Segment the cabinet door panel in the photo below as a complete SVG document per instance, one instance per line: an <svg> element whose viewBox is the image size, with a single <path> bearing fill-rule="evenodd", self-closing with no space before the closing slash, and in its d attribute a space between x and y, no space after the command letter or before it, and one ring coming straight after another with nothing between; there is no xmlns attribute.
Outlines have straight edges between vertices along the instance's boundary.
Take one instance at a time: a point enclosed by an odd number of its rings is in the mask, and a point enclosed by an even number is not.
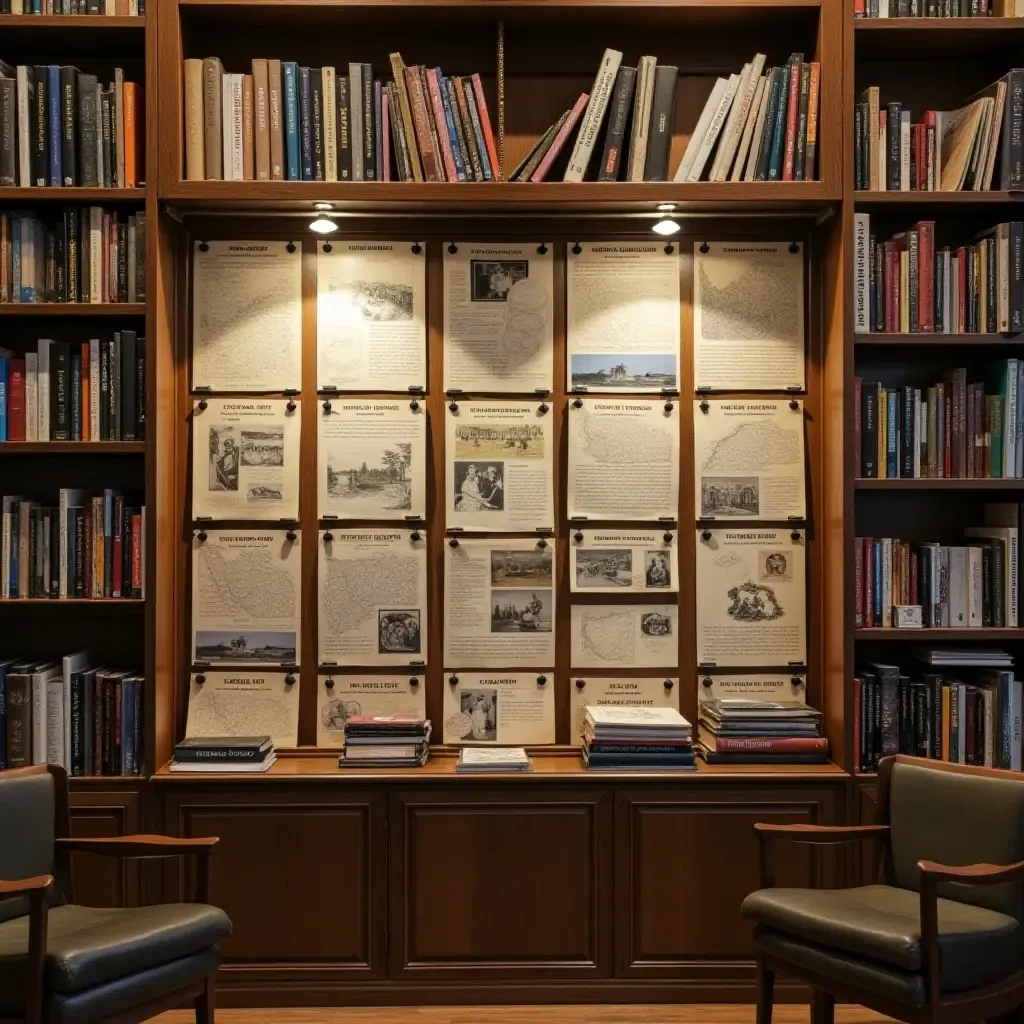
<svg viewBox="0 0 1024 1024"><path fill-rule="evenodd" d="M141 814L140 783L132 782L122 784L112 781L79 781L72 779L69 786L71 836L83 838L104 838L141 832ZM137 862L123 862L114 858L75 853L72 859L73 900L78 904L103 907L136 906L140 903L140 868Z"/></svg>

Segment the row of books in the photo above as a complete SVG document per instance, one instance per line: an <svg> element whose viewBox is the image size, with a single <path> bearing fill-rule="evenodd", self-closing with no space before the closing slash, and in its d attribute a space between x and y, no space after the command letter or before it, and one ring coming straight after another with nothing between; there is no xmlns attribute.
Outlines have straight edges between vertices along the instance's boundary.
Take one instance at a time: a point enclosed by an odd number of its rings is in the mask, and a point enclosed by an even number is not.
<svg viewBox="0 0 1024 1024"><path fill-rule="evenodd" d="M881 757L903 753L950 762L1021 771L1021 720L1022 684L1009 669L980 669L965 673L926 671L920 666L907 669L896 665L873 663L859 667L854 682L854 749L859 771L876 771Z"/></svg>
<svg viewBox="0 0 1024 1024"><path fill-rule="evenodd" d="M0 599L62 599L145 598L145 550L146 506L127 501L120 492L107 488L102 495L90 496L85 489L61 488L56 505L49 505L17 495L2 496L2 532L0 536Z"/></svg>
<svg viewBox="0 0 1024 1024"><path fill-rule="evenodd" d="M70 65L20 65L15 68L0 61L0 186L101 187L135 188L144 183L145 104L142 86L125 80L123 70L116 67L113 80L105 89L96 75L84 73Z"/></svg>
<svg viewBox="0 0 1024 1024"><path fill-rule="evenodd" d="M702 700L699 707L697 752L708 764L737 764L828 763L828 739L822 735L822 714L801 701L776 701L749 699Z"/></svg>
<svg viewBox="0 0 1024 1024"><path fill-rule="evenodd" d="M1017 527L985 526L965 528L965 545L945 545L929 542L908 542L893 538L856 537L854 546L855 562L855 627L954 628L1016 627L1019 621L1018 534Z"/></svg>
<svg viewBox="0 0 1024 1024"><path fill-rule="evenodd" d="M123 17L145 15L146 11L146 0L0 0L0 14L51 15L98 15Z"/></svg>
<svg viewBox="0 0 1024 1024"><path fill-rule="evenodd" d="M347 76L333 67L311 68L275 59L253 59L250 74L226 72L218 57L184 60L185 148L185 180L448 181L496 181L502 175L480 75L446 77L439 68L406 67L399 53L390 54L393 81L376 79L371 63L349 63Z"/></svg>
<svg viewBox="0 0 1024 1024"><path fill-rule="evenodd" d="M854 0L854 18L974 18L995 16L1000 17L1016 17L1024 15L1024 0Z"/></svg>
<svg viewBox="0 0 1024 1024"><path fill-rule="evenodd" d="M61 766L73 776L93 775L114 776L145 774L143 734L145 680L142 673L91 666L88 652L82 651L66 655L59 661L41 661L0 657L0 770L47 763Z"/></svg>
<svg viewBox="0 0 1024 1024"><path fill-rule="evenodd" d="M924 388L911 386L887 387L877 382L854 378L854 468L856 477L889 479L906 478L1022 478L1024 469L1024 360L999 360L986 372L987 382L968 383L965 367L950 372L946 381Z"/></svg>
<svg viewBox="0 0 1024 1024"><path fill-rule="evenodd" d="M854 328L856 333L1004 333L1024 330L1024 221L1002 222L975 236L970 245L936 247L935 221L922 221L882 242L872 232L870 214L854 214Z"/></svg>
<svg viewBox="0 0 1024 1024"><path fill-rule="evenodd" d="M0 347L0 442L49 441L145 441L146 343L134 330L123 330L106 339L95 338L78 343L40 339L36 351L17 355Z"/></svg>
<svg viewBox="0 0 1024 1024"><path fill-rule="evenodd" d="M50 215L8 210L0 211L0 302L23 303L48 302L79 302L96 304L146 301L146 216L142 211L128 215L111 209L73 206Z"/></svg>
<svg viewBox="0 0 1024 1024"><path fill-rule="evenodd" d="M691 724L675 709L642 706L588 705L584 710L582 759L586 769L616 771L672 770L689 771L696 770L696 765Z"/></svg>
<svg viewBox="0 0 1024 1024"><path fill-rule="evenodd" d="M925 110L915 122L911 111L895 100L882 105L878 85L865 89L854 109L854 153L855 189L878 191L976 191L1020 189L1024 177L1024 108L1016 99L1024 89L1024 69L1014 69L975 96L965 106L949 111Z"/></svg>

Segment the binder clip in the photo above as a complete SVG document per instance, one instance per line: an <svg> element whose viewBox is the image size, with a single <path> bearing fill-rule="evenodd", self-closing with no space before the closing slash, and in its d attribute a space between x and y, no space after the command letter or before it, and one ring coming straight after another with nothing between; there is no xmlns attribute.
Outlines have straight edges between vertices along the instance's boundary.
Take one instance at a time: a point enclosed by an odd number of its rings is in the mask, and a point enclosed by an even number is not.
<svg viewBox="0 0 1024 1024"><path fill-rule="evenodd" d="M329 241L322 242L322 250L326 255L333 251L333 247Z"/></svg>
<svg viewBox="0 0 1024 1024"><path fill-rule="evenodd" d="M419 685L419 678L415 676L411 676L409 680L409 685L414 688Z"/></svg>
<svg viewBox="0 0 1024 1024"><path fill-rule="evenodd" d="M702 685L706 688L711 688L713 684L713 680L710 676L706 675L701 679Z"/></svg>
<svg viewBox="0 0 1024 1024"><path fill-rule="evenodd" d="M332 676L328 676L324 683L326 689L330 690L334 688L335 684Z"/></svg>
<svg viewBox="0 0 1024 1024"><path fill-rule="evenodd" d="M205 530L201 529L196 534L197 538L201 543L207 541L207 534Z"/></svg>
<svg viewBox="0 0 1024 1024"><path fill-rule="evenodd" d="M710 530L705 529L701 534L702 540L706 542L712 540L712 534Z"/></svg>
<svg viewBox="0 0 1024 1024"><path fill-rule="evenodd" d="M706 398L700 401L699 407L701 411L705 415L709 413L710 404Z"/></svg>
<svg viewBox="0 0 1024 1024"><path fill-rule="evenodd" d="M205 674L200 673L195 676L195 682L200 685L204 684L206 680Z"/></svg>
<svg viewBox="0 0 1024 1024"><path fill-rule="evenodd" d="M573 254L578 255L582 254L582 248L581 243L577 242L573 245L572 250Z"/></svg>
<svg viewBox="0 0 1024 1024"><path fill-rule="evenodd" d="M798 411L800 407L799 401L795 398L790 398L789 405L790 409L794 411Z"/></svg>
<svg viewBox="0 0 1024 1024"><path fill-rule="evenodd" d="M323 540L325 543L329 543L333 541L333 534L328 530L323 532Z"/></svg>
<svg viewBox="0 0 1024 1024"><path fill-rule="evenodd" d="M582 543L584 539L584 533L580 530L576 530L573 536L574 540L578 543Z"/></svg>
<svg viewBox="0 0 1024 1024"><path fill-rule="evenodd" d="M799 243L795 241L792 241L789 247L789 252L794 255L799 253L800 249Z"/></svg>
<svg viewBox="0 0 1024 1024"><path fill-rule="evenodd" d="M791 533L791 539L794 543L802 541L802 533L798 530L794 529Z"/></svg>
<svg viewBox="0 0 1024 1024"><path fill-rule="evenodd" d="M671 532L666 530L663 536L663 542L667 544L672 544L673 536Z"/></svg>
<svg viewBox="0 0 1024 1024"><path fill-rule="evenodd" d="M664 679L664 689L671 691L674 687L674 682L670 679Z"/></svg>

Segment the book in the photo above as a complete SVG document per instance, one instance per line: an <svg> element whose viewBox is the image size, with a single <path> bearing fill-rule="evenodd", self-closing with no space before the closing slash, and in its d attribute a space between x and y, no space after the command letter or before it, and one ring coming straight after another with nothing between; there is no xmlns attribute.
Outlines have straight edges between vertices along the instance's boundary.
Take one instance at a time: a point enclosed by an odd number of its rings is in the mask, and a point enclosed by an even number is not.
<svg viewBox="0 0 1024 1024"><path fill-rule="evenodd" d="M648 134L648 149L645 161L644 181L667 181L678 67L669 65L655 65L654 88L651 107L651 122Z"/></svg>
<svg viewBox="0 0 1024 1024"><path fill-rule="evenodd" d="M563 179L568 182L582 182L587 172L600 130L604 122L614 83L623 55L619 51L607 47L604 53L587 101L587 105Z"/></svg>
<svg viewBox="0 0 1024 1024"><path fill-rule="evenodd" d="M618 181L623 163L623 148L637 77L637 69L626 65L620 65L617 75L608 116L608 126L605 137L605 145L598 173L598 181Z"/></svg>

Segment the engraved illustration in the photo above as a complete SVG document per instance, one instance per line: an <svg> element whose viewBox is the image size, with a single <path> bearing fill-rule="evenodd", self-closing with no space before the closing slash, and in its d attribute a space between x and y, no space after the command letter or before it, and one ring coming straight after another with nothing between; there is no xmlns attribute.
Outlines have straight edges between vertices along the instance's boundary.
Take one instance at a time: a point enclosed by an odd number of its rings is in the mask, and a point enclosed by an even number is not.
<svg viewBox="0 0 1024 1024"><path fill-rule="evenodd" d="M632 549L597 549L576 549L576 584L578 588L605 588L611 586L630 587L632 583Z"/></svg>
<svg viewBox="0 0 1024 1024"><path fill-rule="evenodd" d="M500 260L470 259L470 278L471 298L472 302L505 302L516 283L527 279L529 274L529 260Z"/></svg>
<svg viewBox="0 0 1024 1024"><path fill-rule="evenodd" d="M796 337L799 330L799 316L800 290L785 259L766 254L729 262L728 270L740 270L718 286L714 283L704 260L699 261L701 316L701 330L706 341L761 340Z"/></svg>
<svg viewBox="0 0 1024 1024"><path fill-rule="evenodd" d="M757 516L759 512L759 478L755 476L751 477L729 477L701 476L701 516L732 517Z"/></svg>
<svg viewBox="0 0 1024 1024"><path fill-rule="evenodd" d="M354 309L366 320L378 322L411 321L413 317L414 290L411 285L381 281L370 281L358 279L345 287L331 286L329 291L342 293L348 295Z"/></svg>
<svg viewBox="0 0 1024 1024"><path fill-rule="evenodd" d="M265 548L248 548L234 552L235 557L228 557L224 549L218 545L207 543L197 548L198 596L202 608L233 610L231 614L253 620L286 618L293 616L299 603L293 577L272 550Z"/></svg>
<svg viewBox="0 0 1024 1024"><path fill-rule="evenodd" d="M635 640L635 613L632 609L624 610L595 608L584 609L580 627L582 648L585 655L589 655L598 661L618 663L630 663L634 660Z"/></svg>
<svg viewBox="0 0 1024 1024"><path fill-rule="evenodd" d="M713 557L712 562L716 569L728 579L738 581L750 578L750 566L742 556L736 552L725 551Z"/></svg>
<svg viewBox="0 0 1024 1024"><path fill-rule="evenodd" d="M460 740L493 741L497 740L498 720L498 694L496 688L485 687L465 688L460 694L460 715L449 718L449 726L456 721L464 727L458 733ZM469 724L467 729L464 719L468 719Z"/></svg>
<svg viewBox="0 0 1024 1024"><path fill-rule="evenodd" d="M240 457L241 465L247 467L273 467L280 468L284 466L284 426L278 426L261 429L241 428L241 450Z"/></svg>
<svg viewBox="0 0 1024 1024"><path fill-rule="evenodd" d="M550 587L552 583L552 555L549 547L542 550L491 550L490 555L491 585L499 587Z"/></svg>
<svg viewBox="0 0 1024 1024"><path fill-rule="evenodd" d="M539 424L508 423L480 424L459 423L455 428L455 457L463 459L544 459L544 427Z"/></svg>
<svg viewBox="0 0 1024 1024"><path fill-rule="evenodd" d="M599 462L605 463L626 464L642 461L652 463L670 463L672 458L672 432L637 423L622 417L607 418L591 416L585 406L574 413L578 418L579 439L582 450Z"/></svg>
<svg viewBox="0 0 1024 1024"><path fill-rule="evenodd" d="M368 507L393 510L412 509L412 443L402 442L373 444L373 438L362 442L364 452L369 448L373 452L356 467L347 456L344 445L340 443L330 444L327 451L326 468L328 494L333 497L365 503Z"/></svg>
<svg viewBox="0 0 1024 1024"><path fill-rule="evenodd" d="M764 622L776 620L784 616L784 611L772 587L749 580L727 591L727 595L731 602L726 613L737 622Z"/></svg>
<svg viewBox="0 0 1024 1024"><path fill-rule="evenodd" d="M760 572L760 580L769 582L779 580L790 582L794 579L788 554L782 551L758 551L758 557Z"/></svg>
<svg viewBox="0 0 1024 1024"><path fill-rule="evenodd" d="M396 606L414 607L418 604L419 586L418 563L413 559L395 557L392 551L385 551L362 557L325 559L325 577L322 583L321 606L331 633L342 634L353 630L378 613L374 610L381 607L392 608Z"/></svg>
<svg viewBox="0 0 1024 1024"><path fill-rule="evenodd" d="M209 455L209 470L208 487L210 491L238 491L239 477L239 453L236 426L211 426L208 433Z"/></svg>
<svg viewBox="0 0 1024 1024"><path fill-rule="evenodd" d="M660 550L645 551L644 555L645 561L645 588L654 589L670 588L672 585L670 559L667 553Z"/></svg>
<svg viewBox="0 0 1024 1024"><path fill-rule="evenodd" d="M296 633L292 631L254 630L196 630L196 661L215 663L221 662L232 663L250 661L293 663L296 658Z"/></svg>
<svg viewBox="0 0 1024 1024"><path fill-rule="evenodd" d="M248 736L269 735L273 738L294 735L296 725L294 714L282 700L279 692L264 692L247 690L243 692L216 689L206 686L193 686L189 697L187 734L191 736Z"/></svg>
<svg viewBox="0 0 1024 1024"><path fill-rule="evenodd" d="M405 653L416 654L421 653L420 626L420 611L416 609L410 610L382 610L378 612L378 654Z"/></svg>
<svg viewBox="0 0 1024 1024"><path fill-rule="evenodd" d="M730 475L762 472L767 466L799 465L800 455L800 436L797 428L789 429L781 427L770 418L740 423L718 440L709 445L701 469L703 473Z"/></svg>
<svg viewBox="0 0 1024 1024"><path fill-rule="evenodd" d="M348 719L363 713L359 702L340 698L329 700L322 708L320 717L323 727L334 731L343 732Z"/></svg>
<svg viewBox="0 0 1024 1024"><path fill-rule="evenodd" d="M672 635L672 618L657 612L641 613L640 620L640 630L642 635L653 637L663 637Z"/></svg>

